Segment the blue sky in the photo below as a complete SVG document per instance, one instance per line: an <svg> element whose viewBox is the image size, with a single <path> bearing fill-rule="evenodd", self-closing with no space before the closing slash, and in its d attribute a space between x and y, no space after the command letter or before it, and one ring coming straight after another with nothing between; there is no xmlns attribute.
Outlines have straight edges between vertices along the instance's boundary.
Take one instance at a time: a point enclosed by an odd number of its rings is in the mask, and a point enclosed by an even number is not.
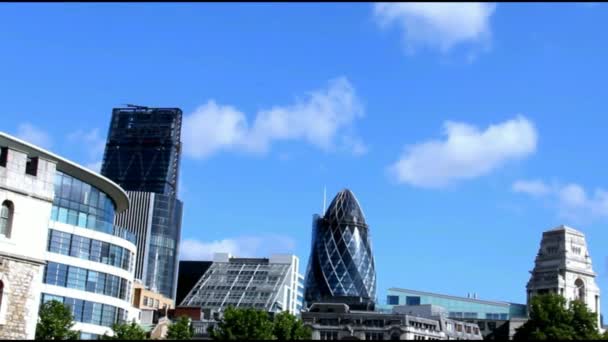
<svg viewBox="0 0 608 342"><path fill-rule="evenodd" d="M383 301L386 289L393 286L463 295L476 291L480 298L521 302L543 231L564 223L585 232L601 289L607 290L608 184L605 176L606 78L608 12L604 4L444 4L440 5L306 4L194 4L1 4L0 9L0 129L23 137L93 168L100 162L112 108L128 102L152 106L179 106L185 111L180 195L185 203L183 225L184 255L193 259L220 250L259 256L275 252L294 252L300 257L304 273L309 251L312 215L321 211L324 186L330 197L346 186L357 195L370 226L377 267L379 295Z"/></svg>

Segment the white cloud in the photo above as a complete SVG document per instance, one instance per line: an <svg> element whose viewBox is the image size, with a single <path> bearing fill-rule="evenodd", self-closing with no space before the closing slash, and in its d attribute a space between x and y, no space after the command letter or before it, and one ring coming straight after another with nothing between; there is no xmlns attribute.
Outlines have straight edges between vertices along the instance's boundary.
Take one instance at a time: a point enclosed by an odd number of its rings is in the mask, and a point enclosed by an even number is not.
<svg viewBox="0 0 608 342"><path fill-rule="evenodd" d="M21 139L29 143L48 149L52 146L52 140L49 134L38 128L29 123L23 123L18 126L18 128L16 136Z"/></svg>
<svg viewBox="0 0 608 342"><path fill-rule="evenodd" d="M102 161L97 161L85 165L87 168L98 173L101 171L102 163Z"/></svg>
<svg viewBox="0 0 608 342"><path fill-rule="evenodd" d="M101 137L98 128L94 128L87 131L81 129L67 135L67 141L73 144L77 148L83 150L87 156L86 158L85 167L86 167L96 172L101 172L102 161L101 161L105 147L106 140Z"/></svg>
<svg viewBox="0 0 608 342"><path fill-rule="evenodd" d="M514 183L512 188L514 192L526 193L532 196L542 196L547 194L551 189L543 182L539 180L530 180L532 181L519 180Z"/></svg>
<svg viewBox="0 0 608 342"><path fill-rule="evenodd" d="M214 253L229 253L234 256L239 257L268 257L272 254L281 253L292 253L295 249L295 240L288 236L269 234L258 236L244 236L236 238L212 241L208 242L191 239L184 240L180 245L180 259L185 260L211 260Z"/></svg>
<svg viewBox="0 0 608 342"><path fill-rule="evenodd" d="M305 99L297 99L294 104L287 106L277 106L259 111L250 125L245 114L232 106L218 104L214 101L210 100L185 117L182 134L185 154L194 158L205 158L222 150L238 150L254 153L266 153L275 141L297 140L306 142L324 150L334 150L337 138L342 136L342 145L356 154L365 153L365 145L357 138L351 136L354 121L363 116L363 109L350 82L342 77L330 81L327 88L310 92Z"/></svg>
<svg viewBox="0 0 608 342"><path fill-rule="evenodd" d="M456 45L463 43L483 43L488 42L491 35L490 19L495 10L496 5L492 3L431 3L398 2L394 3L374 3L374 15L380 25L386 27L395 24L403 31L403 38L409 48L418 45L426 45L446 52Z"/></svg>
<svg viewBox="0 0 608 342"><path fill-rule="evenodd" d="M94 128L88 131L80 130L70 133L67 137L69 142L76 143L87 151L91 159L100 158L104 151L106 141L105 138L101 137L98 128Z"/></svg>
<svg viewBox="0 0 608 342"><path fill-rule="evenodd" d="M445 135L448 137L444 140L433 140L416 144L408 147L400 159L389 168L399 182L421 187L440 187L448 185L457 180L474 178L487 174L509 161L523 158L533 153L536 149L537 133L532 122L522 116L517 117L499 124L489 126L486 130L481 131L476 127L469 124L448 121L444 123Z"/></svg>
<svg viewBox="0 0 608 342"><path fill-rule="evenodd" d="M598 188L593 191L586 191L583 186L575 183L571 183L563 185L558 183L550 185L538 180L532 181L519 180L514 183L512 189L516 192L522 192L537 198L544 198L550 201L550 205L556 207L558 211L558 215L562 218L579 221L584 220L590 220L602 218L608 218L608 191ZM538 192L532 191L522 191L521 184L535 184L535 187L544 190Z"/></svg>

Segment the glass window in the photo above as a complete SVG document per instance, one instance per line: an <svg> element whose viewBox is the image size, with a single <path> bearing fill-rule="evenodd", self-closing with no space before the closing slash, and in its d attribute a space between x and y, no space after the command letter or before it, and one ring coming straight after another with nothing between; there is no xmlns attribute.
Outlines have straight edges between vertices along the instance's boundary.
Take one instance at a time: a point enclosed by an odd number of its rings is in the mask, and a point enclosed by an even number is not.
<svg viewBox="0 0 608 342"><path fill-rule="evenodd" d="M89 238L83 237L77 235L73 235L72 240L70 252L70 256L76 257L84 259L89 259L90 251L90 244L91 240Z"/></svg>
<svg viewBox="0 0 608 342"><path fill-rule="evenodd" d="M101 262L102 242L98 240L92 240L91 243L90 256L90 260L93 261L97 262Z"/></svg>
<svg viewBox="0 0 608 342"><path fill-rule="evenodd" d="M49 238L49 245L47 250L51 252L65 255L69 255L71 236L71 234L58 231L50 229L49 232L50 237Z"/></svg>
<svg viewBox="0 0 608 342"><path fill-rule="evenodd" d="M13 219L13 214L14 210L13 207L13 203L9 201L4 201L1 206L0 211L0 235L4 235L5 237L9 238L11 234L12 223Z"/></svg>
<svg viewBox="0 0 608 342"><path fill-rule="evenodd" d="M89 323L100 325L101 323L103 309L103 305L100 303L93 303L92 316L91 322Z"/></svg>
<svg viewBox="0 0 608 342"><path fill-rule="evenodd" d="M420 305L420 297L418 296L406 296L406 305Z"/></svg>
<svg viewBox="0 0 608 342"><path fill-rule="evenodd" d="M38 157L28 157L27 156L25 173L29 175L35 176L37 175L38 163Z"/></svg>
<svg viewBox="0 0 608 342"><path fill-rule="evenodd" d="M399 305L399 296L392 295L388 295L387 298L387 304L390 305Z"/></svg>
<svg viewBox="0 0 608 342"><path fill-rule="evenodd" d="M67 265L60 264L52 262L46 264L45 277L44 283L54 285L65 287L66 285L66 281L67 277L68 269Z"/></svg>
<svg viewBox="0 0 608 342"><path fill-rule="evenodd" d="M81 290L86 291L87 270L81 268L70 266L68 269L68 274L67 287L69 288Z"/></svg>
<svg viewBox="0 0 608 342"><path fill-rule="evenodd" d="M6 147L1 147L0 150L0 166L5 167L6 167L7 163L8 155L8 148Z"/></svg>
<svg viewBox="0 0 608 342"><path fill-rule="evenodd" d="M116 321L116 308L112 306L107 305L103 305L102 315L101 320L101 324L99 325L111 327Z"/></svg>

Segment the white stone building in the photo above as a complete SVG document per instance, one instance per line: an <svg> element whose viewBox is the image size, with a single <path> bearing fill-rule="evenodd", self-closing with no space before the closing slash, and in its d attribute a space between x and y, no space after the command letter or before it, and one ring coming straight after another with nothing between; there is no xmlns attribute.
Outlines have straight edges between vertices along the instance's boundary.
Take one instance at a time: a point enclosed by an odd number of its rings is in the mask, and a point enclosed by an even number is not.
<svg viewBox="0 0 608 342"><path fill-rule="evenodd" d="M593 270L591 257L583 233L567 226L562 225L554 229L544 232L535 262L535 266L531 273L531 277L527 285L527 291L528 305L533 295L553 292L564 296L568 301L575 300L582 300L592 312L597 313L598 321L598 327L601 327L600 320L600 290L595 281L596 274Z"/></svg>
<svg viewBox="0 0 608 342"><path fill-rule="evenodd" d="M34 338L40 303L55 299L69 306L76 322L74 329L80 331L80 339L95 338L105 333L111 334L111 324L137 317L138 313L131 304L136 249L134 236L113 224L115 213L126 210L129 204L127 195L119 186L98 174L52 153L6 134L0 131L0 203L2 207L0 214L0 287L3 291L0 306L0 338Z"/></svg>
<svg viewBox="0 0 608 342"><path fill-rule="evenodd" d="M39 155L33 156L30 151L6 136L0 133L0 293L0 339L33 339L35 335L44 265L48 224L53 198L53 181L56 165L55 158Z"/></svg>

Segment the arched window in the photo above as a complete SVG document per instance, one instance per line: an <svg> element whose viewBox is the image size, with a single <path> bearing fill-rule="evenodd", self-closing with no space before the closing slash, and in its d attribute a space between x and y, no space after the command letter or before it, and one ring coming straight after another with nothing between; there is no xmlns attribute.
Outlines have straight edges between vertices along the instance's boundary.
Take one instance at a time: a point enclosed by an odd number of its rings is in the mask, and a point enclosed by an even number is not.
<svg viewBox="0 0 608 342"><path fill-rule="evenodd" d="M579 278L574 283L576 289L575 292L576 299L580 300L584 302L585 302L585 286L583 281Z"/></svg>
<svg viewBox="0 0 608 342"><path fill-rule="evenodd" d="M4 235L5 237L9 238L11 234L12 223L13 219L13 206L12 202L8 201L4 201L0 209L0 235Z"/></svg>

